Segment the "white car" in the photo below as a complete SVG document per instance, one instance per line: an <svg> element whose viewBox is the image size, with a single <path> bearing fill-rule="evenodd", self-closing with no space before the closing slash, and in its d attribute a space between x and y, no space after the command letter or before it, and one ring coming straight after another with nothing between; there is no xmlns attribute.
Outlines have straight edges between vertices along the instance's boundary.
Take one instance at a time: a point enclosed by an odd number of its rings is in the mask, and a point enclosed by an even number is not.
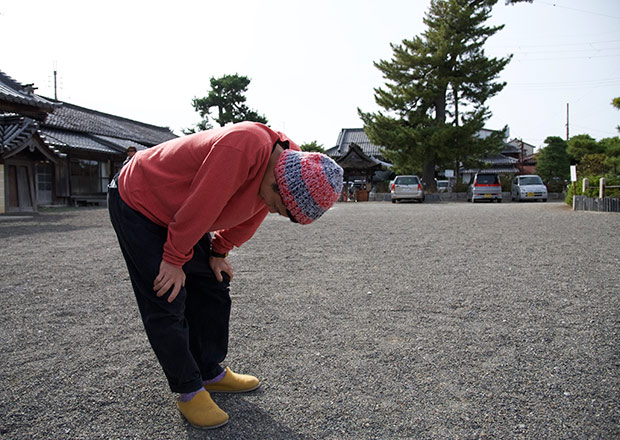
<svg viewBox="0 0 620 440"><path fill-rule="evenodd" d="M541 200L546 203L548 196L548 191L539 175L518 175L512 180L511 189L511 199L514 201L526 201L530 200L532 201Z"/></svg>

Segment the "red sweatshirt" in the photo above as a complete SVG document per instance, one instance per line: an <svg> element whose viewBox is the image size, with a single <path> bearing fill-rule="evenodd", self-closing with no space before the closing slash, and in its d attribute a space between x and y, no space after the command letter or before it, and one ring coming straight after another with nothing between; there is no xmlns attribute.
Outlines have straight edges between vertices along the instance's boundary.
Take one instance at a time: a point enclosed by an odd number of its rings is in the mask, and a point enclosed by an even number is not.
<svg viewBox="0 0 620 440"><path fill-rule="evenodd" d="M119 179L119 191L122 198L130 207L144 215L155 223L168 229L167 241L164 245L163 258L168 263L180 267L192 257L194 247L206 232L215 232L212 244L214 251L222 253L242 244L252 237L269 211L258 191L267 168L274 144L279 140L289 142L292 149L300 149L284 135L258 123L245 122L237 124L174 139L152 148L138 152L122 170Z"/></svg>

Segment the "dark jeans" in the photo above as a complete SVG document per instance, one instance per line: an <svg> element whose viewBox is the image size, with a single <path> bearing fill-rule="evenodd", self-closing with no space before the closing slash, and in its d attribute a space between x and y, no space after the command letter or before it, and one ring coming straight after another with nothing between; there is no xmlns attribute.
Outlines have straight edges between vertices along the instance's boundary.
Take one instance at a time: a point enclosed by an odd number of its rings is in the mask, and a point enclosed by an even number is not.
<svg viewBox="0 0 620 440"><path fill-rule="evenodd" d="M167 238L167 229L155 224L138 212L130 208L121 198L117 188L110 188L108 194L108 207L112 224L116 233L129 273L140 312L149 341L163 369L172 392L185 393L201 388L203 380L212 379L223 371L220 365L227 353L229 320L231 303L228 278L224 273L225 281L219 284L208 263L210 248L210 235L206 234L194 248L193 258L183 266L186 277L185 286L171 304L167 300L170 292L158 298L153 289L154 280L158 274L163 252L163 246Z"/></svg>

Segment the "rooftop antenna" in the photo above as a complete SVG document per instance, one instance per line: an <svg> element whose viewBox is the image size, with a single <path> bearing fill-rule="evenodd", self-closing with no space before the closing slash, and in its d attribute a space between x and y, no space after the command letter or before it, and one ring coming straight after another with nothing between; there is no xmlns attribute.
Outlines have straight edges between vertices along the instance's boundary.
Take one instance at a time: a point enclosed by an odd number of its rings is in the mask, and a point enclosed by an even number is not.
<svg viewBox="0 0 620 440"><path fill-rule="evenodd" d="M57 72L56 68L53 72L54 76L54 97L55 101L58 101L57 92Z"/></svg>

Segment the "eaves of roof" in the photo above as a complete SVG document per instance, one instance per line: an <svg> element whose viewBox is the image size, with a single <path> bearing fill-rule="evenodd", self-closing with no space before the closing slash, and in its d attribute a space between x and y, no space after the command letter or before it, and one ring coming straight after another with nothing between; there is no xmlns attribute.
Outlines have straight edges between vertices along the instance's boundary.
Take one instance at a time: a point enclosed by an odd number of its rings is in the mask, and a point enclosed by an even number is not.
<svg viewBox="0 0 620 440"><path fill-rule="evenodd" d="M69 150L80 150L101 153L120 155L125 151L116 146L111 146L110 143L85 133L81 133L58 130L45 127L41 130L49 144L65 152Z"/></svg>
<svg viewBox="0 0 620 440"><path fill-rule="evenodd" d="M129 140L145 146L153 146L177 137L169 128L156 126L88 109L63 102L62 107L56 109L53 113L49 114L42 125L47 128L97 135Z"/></svg>
<svg viewBox="0 0 620 440"><path fill-rule="evenodd" d="M16 148L26 140L31 137L36 133L38 126L36 122L29 118L16 115L0 115L0 152L4 152L6 150L10 151Z"/></svg>
<svg viewBox="0 0 620 440"><path fill-rule="evenodd" d="M22 85L0 70L0 99L9 102L33 107L47 111L53 111L58 105L58 104L34 94L34 88Z"/></svg>
<svg viewBox="0 0 620 440"><path fill-rule="evenodd" d="M478 172L485 173L499 173L497 174L506 173L508 174L521 172L518 168L513 166L505 166L503 167L496 167L481 169L474 169L476 168L468 169L464 169L459 172L462 174L473 174Z"/></svg>

